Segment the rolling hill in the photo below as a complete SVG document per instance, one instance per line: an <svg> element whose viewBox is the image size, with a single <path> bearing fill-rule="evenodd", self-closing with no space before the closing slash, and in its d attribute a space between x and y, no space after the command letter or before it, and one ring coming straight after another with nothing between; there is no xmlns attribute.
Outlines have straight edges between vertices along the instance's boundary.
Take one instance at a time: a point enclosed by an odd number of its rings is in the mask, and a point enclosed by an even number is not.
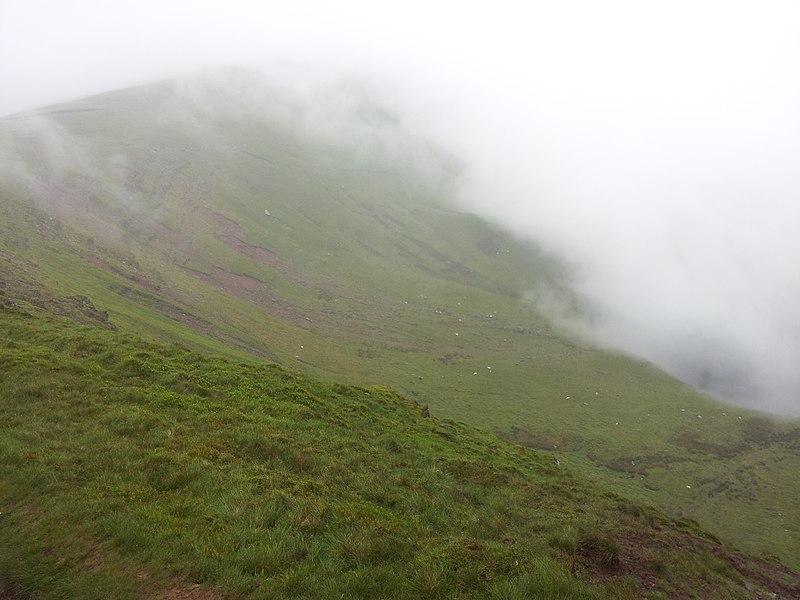
<svg viewBox="0 0 800 600"><path fill-rule="evenodd" d="M800 568L800 510L796 507L799 426L721 404L639 361L580 345L553 331L528 298L560 289L561 267L534 245L455 207L451 201L458 174L458 163L403 130L402 125L365 98L349 91L326 118L291 95L238 76L234 89L201 83L166 83L112 93L1 120L0 297L8 307L4 319L19 309L45 321L51 314L90 327L104 340L135 333L153 344L180 344L204 356L259 370L267 359L298 373L351 386L388 386L440 419L473 425L552 455L525 454L576 475L627 499L640 512L641 503L696 520L727 544ZM4 398L14 398L17 381L3 372ZM7 435L19 435L13 410L5 407Z"/></svg>

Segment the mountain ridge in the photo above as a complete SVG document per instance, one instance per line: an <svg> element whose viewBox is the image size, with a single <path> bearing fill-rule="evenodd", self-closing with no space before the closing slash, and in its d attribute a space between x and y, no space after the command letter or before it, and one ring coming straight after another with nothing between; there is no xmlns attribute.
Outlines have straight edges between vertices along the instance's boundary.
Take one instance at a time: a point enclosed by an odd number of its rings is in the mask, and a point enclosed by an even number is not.
<svg viewBox="0 0 800 600"><path fill-rule="evenodd" d="M430 409L434 416L472 423L526 445L549 451L565 466L628 497L696 519L720 537L750 551L775 554L795 569L800 551L800 513L794 504L797 425L716 403L644 363L581 345L557 333L525 298L533 289L558 290L561 268L531 243L517 240L501 228L459 210L450 202L457 165L390 121L389 143L373 140L384 131L345 113L317 139L301 108L294 122L276 121L275 114L294 115L271 88L252 97L273 100L262 113L253 99L236 100L214 88L200 94L174 95L171 83L112 93L54 108L47 121L32 116L2 121L3 173L2 279L6 293L61 314L250 363L266 358L308 374L356 385L388 385ZM353 139L338 149L335 136L352 124ZM230 115L216 106L232 104L241 107Z"/></svg>

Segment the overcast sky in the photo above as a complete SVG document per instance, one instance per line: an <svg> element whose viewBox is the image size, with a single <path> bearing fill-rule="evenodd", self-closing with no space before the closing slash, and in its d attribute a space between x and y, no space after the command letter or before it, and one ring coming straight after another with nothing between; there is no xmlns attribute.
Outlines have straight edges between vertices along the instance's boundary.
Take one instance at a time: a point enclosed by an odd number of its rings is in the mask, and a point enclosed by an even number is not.
<svg viewBox="0 0 800 600"><path fill-rule="evenodd" d="M280 63L304 64L315 72L361 78L413 128L448 148L468 166L460 202L539 241L574 267L573 289L592 307L592 319L565 319L556 303L543 305L563 326L598 343L643 356L687 380L711 386L719 394L774 411L800 414L800 11L798 1L566 1L466 3L452 2L375 2L111 1L0 0L0 115L219 65L266 67Z"/></svg>

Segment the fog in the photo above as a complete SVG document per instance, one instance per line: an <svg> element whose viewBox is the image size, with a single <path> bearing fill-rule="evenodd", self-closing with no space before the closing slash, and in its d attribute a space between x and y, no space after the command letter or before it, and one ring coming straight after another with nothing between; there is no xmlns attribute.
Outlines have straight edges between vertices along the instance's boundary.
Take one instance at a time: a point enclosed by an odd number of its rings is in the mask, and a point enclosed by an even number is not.
<svg viewBox="0 0 800 600"><path fill-rule="evenodd" d="M533 239L570 266L570 288L583 310L576 314L558 295L530 292L529 297L564 331L598 345L645 358L690 383L730 401L783 414L800 415L800 38L800 5L794 2L577 2L494 3L478 9L453 2L411 3L389 8L359 2L74 2L0 1L0 115L214 67L235 65L256 69L284 85L317 89L327 82L347 80L385 106L408 128L451 152L463 167L457 202Z"/></svg>

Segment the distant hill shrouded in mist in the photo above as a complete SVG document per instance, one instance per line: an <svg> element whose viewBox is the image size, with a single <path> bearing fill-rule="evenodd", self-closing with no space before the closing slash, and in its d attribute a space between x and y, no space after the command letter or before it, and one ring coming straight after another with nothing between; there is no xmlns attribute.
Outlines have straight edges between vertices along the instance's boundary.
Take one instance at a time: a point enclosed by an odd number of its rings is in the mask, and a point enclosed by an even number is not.
<svg viewBox="0 0 800 600"><path fill-rule="evenodd" d="M562 332L599 346L643 358L696 387L736 405L783 415L800 416L797 358L800 354L798 209L800 146L800 88L796 74L800 69L800 8L790 1L725 3L712 0L636 4L628 0L540 2L496 7L408 2L391 14L362 2L261 4L240 0L211 0L201 3L140 1L132 5L83 0L47 7L45 19L37 3L7 0L0 5L0 116L224 65L237 65L263 72L293 91L292 109L243 77L223 76L238 88L226 98L194 89L196 103L227 103L230 110L282 108L287 119L371 153L376 140L361 144L364 128L407 129L453 156L459 172L454 197L461 210L476 213L517 232L569 267L570 276L561 281L582 310L565 312L561 296L528 290ZM347 110L359 112L358 133L337 131ZM349 87L361 106L345 106L354 96L340 93Z"/></svg>

